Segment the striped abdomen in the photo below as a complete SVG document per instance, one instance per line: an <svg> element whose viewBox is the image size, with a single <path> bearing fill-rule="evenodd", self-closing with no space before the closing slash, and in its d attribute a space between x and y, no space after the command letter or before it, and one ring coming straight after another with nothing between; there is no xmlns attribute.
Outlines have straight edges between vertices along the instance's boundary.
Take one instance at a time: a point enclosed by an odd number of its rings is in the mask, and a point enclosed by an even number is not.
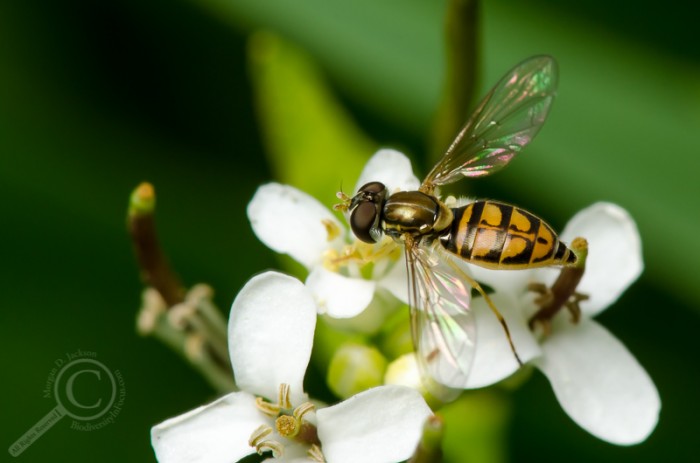
<svg viewBox="0 0 700 463"><path fill-rule="evenodd" d="M477 201L466 206L453 209L454 219L450 228L440 239L443 246L449 251L474 264L493 269L517 269L557 265L570 265L576 262L576 256L566 245L562 243L549 225L529 212L507 204L493 201Z"/></svg>

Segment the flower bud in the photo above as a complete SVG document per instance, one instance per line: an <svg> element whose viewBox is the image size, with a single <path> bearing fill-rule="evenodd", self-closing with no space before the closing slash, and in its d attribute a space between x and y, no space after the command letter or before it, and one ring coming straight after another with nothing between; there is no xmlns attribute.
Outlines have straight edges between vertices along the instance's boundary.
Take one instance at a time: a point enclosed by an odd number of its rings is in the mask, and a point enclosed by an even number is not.
<svg viewBox="0 0 700 463"><path fill-rule="evenodd" d="M339 397L343 399L348 398L364 390L383 384L383 379L387 364L385 357L375 348L353 343L348 343L340 347L334 354L329 366L327 380L330 389Z"/></svg>
<svg viewBox="0 0 700 463"><path fill-rule="evenodd" d="M428 391L422 379L415 354L412 352L399 357L388 365L384 378L384 384L391 385L401 385L410 387L417 390L423 397L431 408L435 409L440 407L442 404L440 400Z"/></svg>

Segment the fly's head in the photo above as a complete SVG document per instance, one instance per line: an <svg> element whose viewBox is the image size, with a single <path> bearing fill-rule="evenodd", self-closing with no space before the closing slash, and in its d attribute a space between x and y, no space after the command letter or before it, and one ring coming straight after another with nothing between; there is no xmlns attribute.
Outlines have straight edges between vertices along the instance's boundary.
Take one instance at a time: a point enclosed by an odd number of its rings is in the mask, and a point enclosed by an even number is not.
<svg viewBox="0 0 700 463"><path fill-rule="evenodd" d="M351 198L348 207L350 214L350 226L355 236L361 241L372 244L378 242L382 236L381 220L383 207L386 198L387 192L385 185L379 182L369 182L361 187L355 196Z"/></svg>

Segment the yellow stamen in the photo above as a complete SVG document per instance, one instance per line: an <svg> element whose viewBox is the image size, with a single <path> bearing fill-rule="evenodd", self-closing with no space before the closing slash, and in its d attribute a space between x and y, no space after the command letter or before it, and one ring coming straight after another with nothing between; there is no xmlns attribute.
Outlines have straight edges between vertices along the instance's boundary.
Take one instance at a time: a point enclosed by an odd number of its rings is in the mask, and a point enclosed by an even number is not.
<svg viewBox="0 0 700 463"><path fill-rule="evenodd" d="M325 463L325 458L320 447L313 443L307 453L311 458L313 460L320 463Z"/></svg>
<svg viewBox="0 0 700 463"><path fill-rule="evenodd" d="M266 451L272 451L273 457L276 458L281 458L284 452L284 446L277 442L272 440L268 440L259 444L256 448L258 454L262 455Z"/></svg>
<svg viewBox="0 0 700 463"><path fill-rule="evenodd" d="M310 402L306 402L300 405L294 410L293 415L297 420L301 421L304 416L305 415L310 412L314 410L315 410L315 405Z"/></svg>
<svg viewBox="0 0 700 463"><path fill-rule="evenodd" d="M256 397L256 407L264 414L271 417L277 417L281 410L279 405L271 403L266 401L260 397Z"/></svg>
<svg viewBox="0 0 700 463"><path fill-rule="evenodd" d="M323 266L328 270L339 273L340 269L349 265L354 264L361 268L368 264L387 259L395 262L401 257L401 247L396 244L393 239L386 237L378 245L365 243L357 240L351 244L343 246L340 250L332 249L327 249L323 256Z"/></svg>
<svg viewBox="0 0 700 463"><path fill-rule="evenodd" d="M341 235L342 231L340 227L333 221L329 219L322 219L322 223L326 229L327 235L327 241L333 241Z"/></svg>
<svg viewBox="0 0 700 463"><path fill-rule="evenodd" d="M251 447L256 447L264 441L266 437L270 435L274 431L271 427L263 424L258 427L252 434L248 442Z"/></svg>
<svg viewBox="0 0 700 463"><path fill-rule="evenodd" d="M266 451L272 451L275 458L279 458L283 454L284 446L281 442L269 439L274 430L282 437L311 445L319 443L315 426L304 419L307 414L315 410L315 406L309 402L305 402L292 410L292 404L290 398L290 385L281 383L278 393L278 403L274 404L266 401L260 397L256 398L256 407L264 414L275 419L274 429L267 425L261 425L253 432L248 442L260 454ZM310 453L313 459L316 453ZM319 449L317 453L322 456Z"/></svg>
<svg viewBox="0 0 700 463"><path fill-rule="evenodd" d="M291 409L292 405L290 399L290 385L284 383L280 385L279 392L278 402L279 406L283 409Z"/></svg>

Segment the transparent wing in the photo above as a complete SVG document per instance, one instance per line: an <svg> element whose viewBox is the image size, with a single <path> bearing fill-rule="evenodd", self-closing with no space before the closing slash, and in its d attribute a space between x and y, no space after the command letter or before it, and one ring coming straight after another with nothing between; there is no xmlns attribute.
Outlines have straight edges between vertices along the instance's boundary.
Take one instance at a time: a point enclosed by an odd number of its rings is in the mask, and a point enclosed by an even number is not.
<svg viewBox="0 0 700 463"><path fill-rule="evenodd" d="M424 383L435 396L446 396L450 388L463 389L473 361L476 334L474 317L470 309L470 298L471 288L464 278L460 277L458 268L450 264L449 257L436 243L429 247L406 245L406 254L409 282L409 304L411 313L412 333L419 365Z"/></svg>
<svg viewBox="0 0 700 463"><path fill-rule="evenodd" d="M506 74L484 98L438 164L433 169L424 181L421 190L430 191L436 186L452 183L464 177L476 177L491 174L506 166L521 149L531 141L540 129L546 118L555 94L558 79L556 62L551 56L536 56L522 62Z"/></svg>

